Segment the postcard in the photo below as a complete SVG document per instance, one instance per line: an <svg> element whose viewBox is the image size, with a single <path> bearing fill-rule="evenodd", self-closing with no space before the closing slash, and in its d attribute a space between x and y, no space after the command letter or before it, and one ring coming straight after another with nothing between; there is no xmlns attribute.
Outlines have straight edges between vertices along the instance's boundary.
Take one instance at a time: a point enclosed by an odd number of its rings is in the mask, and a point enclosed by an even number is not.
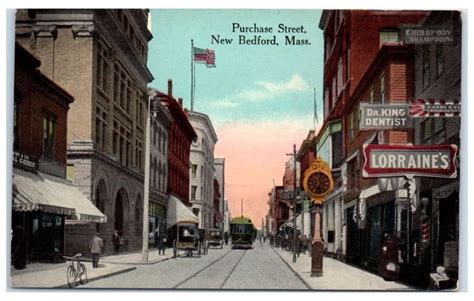
<svg viewBox="0 0 474 301"><path fill-rule="evenodd" d="M245 290L456 291L464 280L459 276L460 210L460 168L462 12L440 10L214 9L17 9L15 17L15 44L12 142L13 146L11 216L10 283L12 290L36 288L79 289Z"/></svg>

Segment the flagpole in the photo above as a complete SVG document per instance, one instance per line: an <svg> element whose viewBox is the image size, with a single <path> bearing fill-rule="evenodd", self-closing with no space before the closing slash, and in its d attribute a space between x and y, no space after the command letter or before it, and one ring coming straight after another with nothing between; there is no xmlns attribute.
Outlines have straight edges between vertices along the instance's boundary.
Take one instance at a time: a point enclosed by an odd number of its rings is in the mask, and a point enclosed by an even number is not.
<svg viewBox="0 0 474 301"><path fill-rule="evenodd" d="M194 52L193 39L191 39L191 111L193 111L194 103Z"/></svg>

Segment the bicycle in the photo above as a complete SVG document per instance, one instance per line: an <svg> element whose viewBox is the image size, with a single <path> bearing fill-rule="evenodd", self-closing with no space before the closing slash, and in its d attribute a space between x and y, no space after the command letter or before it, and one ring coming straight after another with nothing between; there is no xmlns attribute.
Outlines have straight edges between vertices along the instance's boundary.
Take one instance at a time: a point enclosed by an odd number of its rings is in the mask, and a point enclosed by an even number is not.
<svg viewBox="0 0 474 301"><path fill-rule="evenodd" d="M88 281L86 268L84 264L80 262L80 257L83 255L79 253L71 257L66 256L62 256L67 260L70 260L71 263L68 265L67 270L67 281L70 288L72 288L78 285L78 279L81 284L86 284ZM73 263L76 262L76 264Z"/></svg>

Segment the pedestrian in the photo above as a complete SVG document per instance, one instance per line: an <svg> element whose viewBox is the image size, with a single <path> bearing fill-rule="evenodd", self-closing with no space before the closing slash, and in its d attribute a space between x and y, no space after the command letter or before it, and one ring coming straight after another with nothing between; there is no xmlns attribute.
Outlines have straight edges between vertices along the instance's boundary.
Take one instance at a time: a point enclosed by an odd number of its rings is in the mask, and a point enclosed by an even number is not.
<svg viewBox="0 0 474 301"><path fill-rule="evenodd" d="M159 251L159 228L156 228L154 232L154 243L155 249L156 247Z"/></svg>
<svg viewBox="0 0 474 301"><path fill-rule="evenodd" d="M26 243L25 239L24 230L21 226L17 226L14 230L11 244L11 248L13 256L13 264L16 270L17 269L22 269L26 268L27 254L26 247Z"/></svg>
<svg viewBox="0 0 474 301"><path fill-rule="evenodd" d="M302 240L299 234L298 234L296 238L295 245L295 251L298 257L300 256L302 249Z"/></svg>
<svg viewBox="0 0 474 301"><path fill-rule="evenodd" d="M89 244L89 250L91 254L93 268L98 268L99 266L99 258L103 251L103 242L102 238L99 237L99 233L95 233L94 237L91 240Z"/></svg>
<svg viewBox="0 0 474 301"><path fill-rule="evenodd" d="M158 243L158 247L159 255L165 255L166 243L166 236L165 231L161 230L162 231L159 231Z"/></svg>
<svg viewBox="0 0 474 301"><path fill-rule="evenodd" d="M379 269L379 273L385 281L397 281L399 278L400 265L398 261L398 251L399 251L397 242L395 238L389 233L384 234L385 239L382 244L380 259Z"/></svg>
<svg viewBox="0 0 474 301"><path fill-rule="evenodd" d="M307 236L305 234L302 239L302 253L305 254L306 254L306 253L308 246Z"/></svg>
<svg viewBox="0 0 474 301"><path fill-rule="evenodd" d="M224 236L225 244L228 245L229 236L227 230L224 234Z"/></svg>
<svg viewBox="0 0 474 301"><path fill-rule="evenodd" d="M118 231L119 230L114 230L114 232L113 236L112 241L114 248L114 254L116 255L120 254L119 253L121 241L121 237Z"/></svg>

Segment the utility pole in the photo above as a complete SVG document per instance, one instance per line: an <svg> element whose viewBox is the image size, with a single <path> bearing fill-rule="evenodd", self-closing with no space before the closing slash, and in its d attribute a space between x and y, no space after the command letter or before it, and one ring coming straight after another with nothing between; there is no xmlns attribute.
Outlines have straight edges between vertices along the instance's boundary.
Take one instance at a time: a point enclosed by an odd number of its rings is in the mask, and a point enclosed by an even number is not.
<svg viewBox="0 0 474 301"><path fill-rule="evenodd" d="M243 217L243 198L241 198L241 217Z"/></svg>
<svg viewBox="0 0 474 301"><path fill-rule="evenodd" d="M150 151L151 112L151 102L154 98L155 95L148 95L148 102L147 117L145 133L145 155L144 178L144 189L143 212L143 225L142 258L142 262L148 262L148 253L149 231L149 201L150 179L150 157L151 149Z"/></svg>
<svg viewBox="0 0 474 301"><path fill-rule="evenodd" d="M296 232L297 228L296 224L296 207L297 203L296 188L296 155L297 157L296 148L296 144L294 144L293 147L293 153L288 153L285 155L289 156L293 156L294 169L294 173L293 196L293 218L294 222L293 235L293 263L297 262L296 261Z"/></svg>

